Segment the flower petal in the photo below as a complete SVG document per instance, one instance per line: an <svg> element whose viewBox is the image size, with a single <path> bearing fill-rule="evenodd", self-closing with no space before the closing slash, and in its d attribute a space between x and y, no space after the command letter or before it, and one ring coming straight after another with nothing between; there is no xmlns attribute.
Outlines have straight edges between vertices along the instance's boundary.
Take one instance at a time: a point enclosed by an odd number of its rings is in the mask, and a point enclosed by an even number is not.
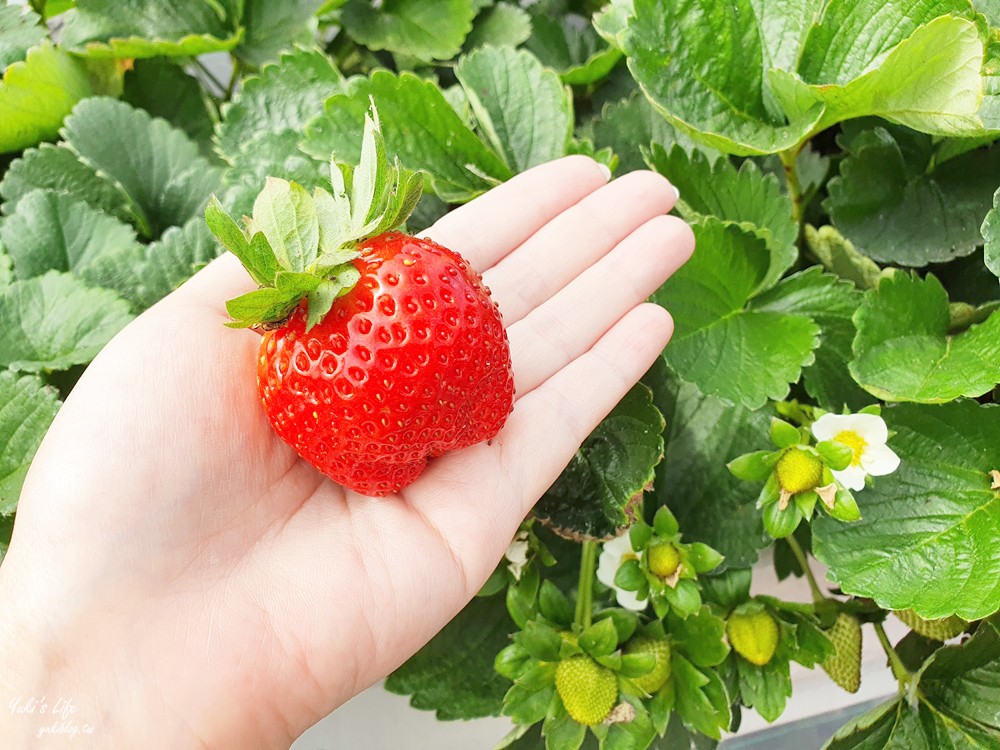
<svg viewBox="0 0 1000 750"><path fill-rule="evenodd" d="M900 460L893 450L884 444L868 446L861 458L861 466L868 473L874 476L882 476L894 472L900 464Z"/></svg>
<svg viewBox="0 0 1000 750"><path fill-rule="evenodd" d="M849 428L854 430L867 442L869 446L876 445L884 445L888 438L888 430L885 421L879 416L872 414L861 414L850 415L852 420L853 426Z"/></svg>
<svg viewBox="0 0 1000 750"><path fill-rule="evenodd" d="M860 466L851 465L847 469L840 471L831 471L839 483L851 490L857 491L865 489L865 483L866 471Z"/></svg>
<svg viewBox="0 0 1000 750"><path fill-rule="evenodd" d="M615 588L616 596L619 605L627 609L634 611L642 611L646 609L649 603L649 598L639 600L636 592L628 591L619 588Z"/></svg>
<svg viewBox="0 0 1000 750"><path fill-rule="evenodd" d="M815 438L820 441L832 440L834 436L844 429L841 425L845 415L840 415L829 413L822 416L812 424L811 430Z"/></svg>
<svg viewBox="0 0 1000 750"><path fill-rule="evenodd" d="M617 572L625 556L632 553L631 542L627 533L603 544L601 553L598 562L597 577L600 582L607 586L612 587Z"/></svg>

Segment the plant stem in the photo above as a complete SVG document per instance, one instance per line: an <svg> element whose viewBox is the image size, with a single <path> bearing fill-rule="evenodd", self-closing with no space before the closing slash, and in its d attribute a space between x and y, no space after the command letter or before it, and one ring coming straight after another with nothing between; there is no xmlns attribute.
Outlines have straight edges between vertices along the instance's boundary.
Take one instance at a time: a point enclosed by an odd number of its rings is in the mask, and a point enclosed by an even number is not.
<svg viewBox="0 0 1000 750"><path fill-rule="evenodd" d="M32 10L43 20L41 22L44 26L45 11L45 7L47 0L30 0L29 4Z"/></svg>
<svg viewBox="0 0 1000 750"><path fill-rule="evenodd" d="M899 683L901 690L905 690L912 678L912 675L902 662L898 654L890 642L881 622L875 622L873 626L881 645L887 656L894 675Z"/></svg>
<svg viewBox="0 0 1000 750"><path fill-rule="evenodd" d="M809 584L813 597L814 603L819 603L825 600L826 598L819 586L809 564L806 554L794 536L790 535L784 539L789 545L805 575Z"/></svg>
<svg viewBox="0 0 1000 750"><path fill-rule="evenodd" d="M243 64L241 59L232 56L233 65L231 77L228 85L225 91L224 98L225 101L230 101L235 90L236 86L242 75L243 69Z"/></svg>
<svg viewBox="0 0 1000 750"><path fill-rule="evenodd" d="M782 163L786 179L789 195L792 201L793 217L801 236L804 210L803 195L797 165L797 157L798 147L779 152L779 157Z"/></svg>
<svg viewBox="0 0 1000 750"><path fill-rule="evenodd" d="M577 596L574 624L582 630L588 628L591 624L593 601L593 583L597 553L597 542L588 540L583 542L581 552L581 565Z"/></svg>

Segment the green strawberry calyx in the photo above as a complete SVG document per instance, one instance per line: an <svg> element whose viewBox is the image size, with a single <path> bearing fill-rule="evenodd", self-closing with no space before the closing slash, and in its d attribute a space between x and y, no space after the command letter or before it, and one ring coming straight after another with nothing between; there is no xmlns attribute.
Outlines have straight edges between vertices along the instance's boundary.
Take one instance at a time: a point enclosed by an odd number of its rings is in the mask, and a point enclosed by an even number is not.
<svg viewBox="0 0 1000 750"><path fill-rule="evenodd" d="M403 169L397 158L390 164L373 100L370 114L366 115L360 162L356 169L330 162L331 192L318 187L311 193L299 184L270 176L254 204L252 217L244 216L242 229L212 195L206 210L206 222L217 239L240 260L260 288L226 302L232 327L278 327L305 298L308 305L307 330L320 322L332 307L336 299L348 293L361 277L352 261L360 256L359 245L365 240L402 226L419 202L423 186L423 174Z"/></svg>

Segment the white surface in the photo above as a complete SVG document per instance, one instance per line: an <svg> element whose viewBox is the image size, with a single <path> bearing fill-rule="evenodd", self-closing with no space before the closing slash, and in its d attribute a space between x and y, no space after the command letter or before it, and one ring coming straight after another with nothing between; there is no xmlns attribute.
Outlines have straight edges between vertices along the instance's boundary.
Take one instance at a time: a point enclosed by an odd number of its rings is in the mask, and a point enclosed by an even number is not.
<svg viewBox="0 0 1000 750"><path fill-rule="evenodd" d="M358 696L309 730L292 746L292 750L490 750L509 730L510 725L505 719L486 719L463 722L438 722L432 713L410 708L406 697L389 694L380 687L374 687ZM897 686L886 664L885 656L870 626L864 626L862 685L858 694L848 694L834 684L819 667L811 671L792 663L793 695L777 724L789 722L894 693ZM772 595L791 601L810 601L809 589L804 580L791 578L778 583L768 552L754 570L753 593ZM743 712L742 734L764 729L769 725L751 709ZM891 641L896 642L908 629L894 617L885 624ZM814 563L814 569L822 584L823 568Z"/></svg>

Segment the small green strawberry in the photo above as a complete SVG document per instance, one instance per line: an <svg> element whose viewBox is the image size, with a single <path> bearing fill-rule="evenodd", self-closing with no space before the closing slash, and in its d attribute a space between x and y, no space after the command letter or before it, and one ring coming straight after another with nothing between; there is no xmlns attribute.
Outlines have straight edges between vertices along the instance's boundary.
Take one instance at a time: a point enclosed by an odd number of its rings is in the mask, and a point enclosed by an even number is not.
<svg viewBox="0 0 1000 750"><path fill-rule="evenodd" d="M640 689L651 695L659 690L667 681L671 674L671 649L667 640L645 635L634 637L625 647L624 654L650 654L654 656L655 664L651 672L633 679L633 683Z"/></svg>
<svg viewBox="0 0 1000 750"><path fill-rule="evenodd" d="M726 628L727 636L732 647L738 654L751 663L761 667L768 664L774 656L779 642L779 629L776 620L765 610L751 613L734 613L729 617Z"/></svg>
<svg viewBox="0 0 1000 750"><path fill-rule="evenodd" d="M815 453L797 447L793 447L786 450L776 464L776 474L781 488L791 494L814 489L821 483L823 464Z"/></svg>
<svg viewBox="0 0 1000 750"><path fill-rule="evenodd" d="M559 662L556 673L556 688L569 716L580 724L595 725L604 721L612 711L618 696L617 676L609 669L598 664L588 656L578 655Z"/></svg>
<svg viewBox="0 0 1000 750"><path fill-rule="evenodd" d="M861 658L862 634L860 621L851 614L840 613L834 624L826 633L834 646L835 652L823 662L822 667L836 684L851 693L857 692L860 686L861 676Z"/></svg>
<svg viewBox="0 0 1000 750"><path fill-rule="evenodd" d="M676 546L670 542L660 542L651 546L647 551L647 557L649 569L653 574L662 579L668 579L676 573L681 561L680 555Z"/></svg>
<svg viewBox="0 0 1000 750"><path fill-rule="evenodd" d="M956 616L950 616L945 618L930 620L922 618L912 609L894 612L897 617L918 634L936 641L944 642L964 632L969 625L966 621Z"/></svg>

